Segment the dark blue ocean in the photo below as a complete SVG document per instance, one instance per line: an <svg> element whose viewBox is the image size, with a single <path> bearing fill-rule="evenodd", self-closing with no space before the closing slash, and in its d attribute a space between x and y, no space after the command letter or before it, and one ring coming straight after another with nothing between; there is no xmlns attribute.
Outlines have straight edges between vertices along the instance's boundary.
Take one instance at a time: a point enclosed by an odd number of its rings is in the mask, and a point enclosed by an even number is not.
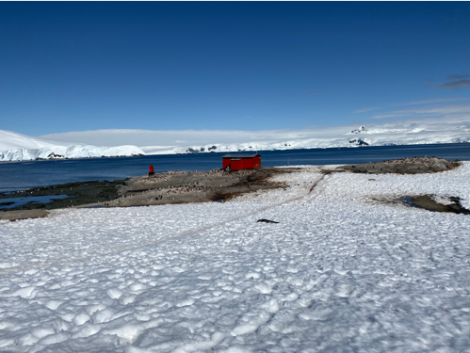
<svg viewBox="0 0 470 353"><path fill-rule="evenodd" d="M6 192L70 182L120 179L147 174L149 165L153 165L156 173L172 170L195 171L215 169L222 166L222 156L226 153L208 153L203 154L160 155L137 157L104 158L50 161L16 162L0 163L0 192ZM390 159L419 156L434 156L452 160L470 161L470 142L460 144L444 144L426 145L341 148L279 151L260 151L262 158L262 166L268 167L275 166L315 165L348 164L375 162Z"/></svg>

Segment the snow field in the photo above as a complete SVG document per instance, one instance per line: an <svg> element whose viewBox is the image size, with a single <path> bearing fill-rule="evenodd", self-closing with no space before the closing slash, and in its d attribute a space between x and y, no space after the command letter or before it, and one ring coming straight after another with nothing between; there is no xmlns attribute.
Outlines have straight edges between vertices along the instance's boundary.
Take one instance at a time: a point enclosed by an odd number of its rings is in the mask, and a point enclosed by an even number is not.
<svg viewBox="0 0 470 353"><path fill-rule="evenodd" d="M392 198L403 193L431 193L468 198L470 163L452 172L418 176L335 174L326 175L309 195L310 187L323 176L313 170L275 177L290 182L291 188L248 195L230 202L113 209L65 210L50 218L0 224L2 271L0 277L0 351L13 352L328 352L470 352L470 216L436 213L371 200L379 195ZM260 218L275 220L280 224L255 223Z"/></svg>
<svg viewBox="0 0 470 353"><path fill-rule="evenodd" d="M332 174L326 177L327 183L327 187L324 193L319 197L323 202L331 198L333 202L341 201L344 202L372 202L377 203L372 200L383 197L390 200L406 196L415 196L427 194L435 194L439 198L446 199L450 196L457 196L461 198L461 202L463 207L470 209L470 163L463 161L463 165L454 170L437 173L410 175L384 174L362 174L356 173ZM308 196L304 201L308 203ZM422 210L421 212L429 212Z"/></svg>
<svg viewBox="0 0 470 353"><path fill-rule="evenodd" d="M312 182L321 178L320 174L312 175L307 181L303 173L293 177L288 174L277 176L276 181L288 181L293 186L285 190L273 190L269 193L249 193L240 200L251 200L256 197L259 202L223 204L219 203L205 203L186 205L166 205L162 208L148 207L136 207L121 209L80 209L52 211L53 217L15 222L2 221L5 225L0 234L5 245L0 250L1 259L8 259L8 261L0 261L0 274L58 263L80 260L99 255L112 254L148 245L153 245L166 240L180 237L222 224L232 219L248 216L259 210L298 198L307 194ZM312 169L318 171L318 167Z"/></svg>

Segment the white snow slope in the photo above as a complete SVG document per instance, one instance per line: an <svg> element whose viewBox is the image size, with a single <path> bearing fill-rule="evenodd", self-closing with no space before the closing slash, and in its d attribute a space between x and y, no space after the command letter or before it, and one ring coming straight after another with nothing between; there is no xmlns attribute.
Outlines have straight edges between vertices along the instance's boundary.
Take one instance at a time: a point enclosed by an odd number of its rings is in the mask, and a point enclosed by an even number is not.
<svg viewBox="0 0 470 353"><path fill-rule="evenodd" d="M55 143L50 140L43 139L39 138L34 138L26 135L15 133L10 131L0 130L0 151L3 151L15 148L32 149L39 149L44 148L51 147L58 144L61 145L71 145L71 143Z"/></svg>
<svg viewBox="0 0 470 353"><path fill-rule="evenodd" d="M145 153L139 148L135 146L130 146L102 147L78 144L74 144L69 142L59 142L50 140L35 138L20 134L4 130L0 130L0 161L16 161L25 160L48 159L79 158L123 156L144 155Z"/></svg>
<svg viewBox="0 0 470 353"><path fill-rule="evenodd" d="M106 209L72 209L55 211L50 218L0 223L0 352L308 352L470 352L470 216L431 212L397 204L374 201L379 198L394 199L404 195L435 194L439 197L460 196L465 207L470 207L470 162L453 171L424 175L369 175L341 173L322 176L315 167L298 169L300 172L277 177L291 184L289 189L250 194L231 202ZM256 223L261 218L273 220L280 224Z"/></svg>

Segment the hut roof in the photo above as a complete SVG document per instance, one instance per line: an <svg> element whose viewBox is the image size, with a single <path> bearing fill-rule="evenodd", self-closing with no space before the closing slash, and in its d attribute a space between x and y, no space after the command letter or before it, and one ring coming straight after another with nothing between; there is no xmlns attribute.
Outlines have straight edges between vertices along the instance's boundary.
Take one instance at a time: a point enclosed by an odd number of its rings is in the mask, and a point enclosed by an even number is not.
<svg viewBox="0 0 470 353"><path fill-rule="evenodd" d="M261 156L260 154L256 153L248 153L250 154L244 153L246 154L227 154L221 157L224 158L252 158L256 157Z"/></svg>

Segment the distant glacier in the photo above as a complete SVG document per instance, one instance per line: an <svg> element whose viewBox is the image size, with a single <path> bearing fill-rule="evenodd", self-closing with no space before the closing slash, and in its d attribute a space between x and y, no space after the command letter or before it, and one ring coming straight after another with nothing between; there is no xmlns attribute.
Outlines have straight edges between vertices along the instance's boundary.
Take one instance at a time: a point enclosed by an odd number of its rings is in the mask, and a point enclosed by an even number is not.
<svg viewBox="0 0 470 353"><path fill-rule="evenodd" d="M146 154L173 154L196 153L225 152L238 152L264 150L270 151L275 150L306 149L315 149L349 147L376 146L408 145L427 144L454 143L466 143L470 142L470 128L467 126L461 126L457 128L437 130L428 130L414 127L410 128L367 128L365 125L345 133L341 136L329 136L324 138L318 137L307 139L299 139L279 141L266 141L232 144L211 144L175 147L167 148L161 146L155 147L141 147Z"/></svg>
<svg viewBox="0 0 470 353"><path fill-rule="evenodd" d="M92 135L94 142L101 142L114 146L97 146L87 143L56 139L32 137L8 131L0 130L0 161L12 161L79 158L89 158L167 154L183 154L225 152L249 152L265 150L318 149L330 148L376 146L407 145L450 143L470 143L470 124L466 121L452 121L422 120L407 124L386 123L357 127L309 128L298 130L232 131L204 130L200 131L186 130L177 131L127 130L103 130L59 134L52 136L60 138L64 135L73 135L77 140L88 141ZM178 140L172 145L167 136L178 136L179 134L193 139ZM128 144L116 145L126 141L141 142L140 146ZM254 140L246 143L248 136ZM160 145L148 145L154 141Z"/></svg>

